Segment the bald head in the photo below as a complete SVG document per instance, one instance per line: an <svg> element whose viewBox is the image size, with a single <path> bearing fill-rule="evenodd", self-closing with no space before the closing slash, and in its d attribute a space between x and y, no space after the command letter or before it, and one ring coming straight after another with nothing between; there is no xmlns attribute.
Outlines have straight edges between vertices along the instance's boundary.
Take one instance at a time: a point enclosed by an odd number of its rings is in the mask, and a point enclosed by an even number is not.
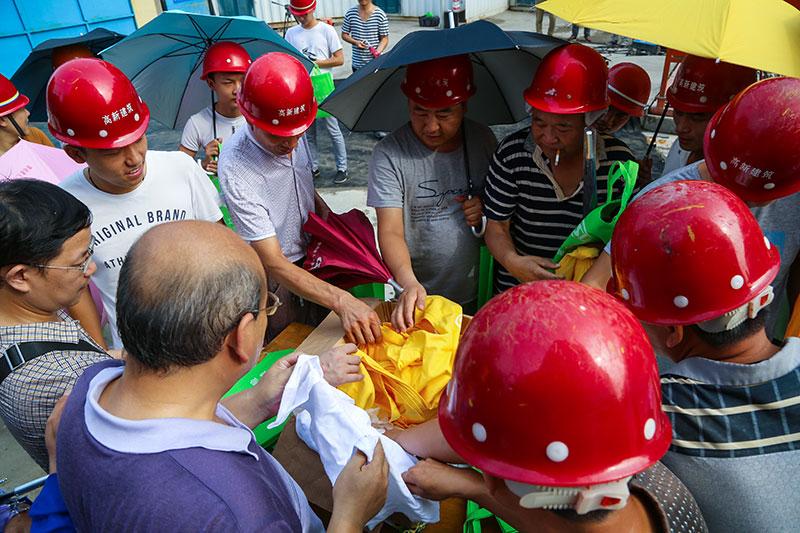
<svg viewBox="0 0 800 533"><path fill-rule="evenodd" d="M225 338L247 312L258 310L266 290L265 274L256 253L233 232L219 224L200 221L183 221L163 224L150 229L132 247L120 272L117 296L118 327L127 352L146 369L162 371L177 367L188 367L208 361L220 351Z"/></svg>

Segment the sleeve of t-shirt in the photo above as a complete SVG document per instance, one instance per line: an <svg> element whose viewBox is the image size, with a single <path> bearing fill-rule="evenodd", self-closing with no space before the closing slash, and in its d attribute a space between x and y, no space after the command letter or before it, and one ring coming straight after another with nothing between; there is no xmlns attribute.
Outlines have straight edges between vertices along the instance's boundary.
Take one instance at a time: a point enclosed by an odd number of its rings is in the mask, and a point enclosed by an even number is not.
<svg viewBox="0 0 800 533"><path fill-rule="evenodd" d="M346 33L350 34L351 32L351 12L349 11L345 13L344 20L342 26L342 33Z"/></svg>
<svg viewBox="0 0 800 533"><path fill-rule="evenodd" d="M236 177L236 170L223 165L219 170L221 187L225 202L229 210L231 218L241 237L246 241L253 242L276 236L276 230L266 207L254 200L258 197L251 188Z"/></svg>
<svg viewBox="0 0 800 533"><path fill-rule="evenodd" d="M218 192L206 173L197 165L193 159L183 152L176 152L180 157L190 180L190 185L192 193L192 203L195 219L216 222L223 218L220 208L221 200Z"/></svg>
<svg viewBox="0 0 800 533"><path fill-rule="evenodd" d="M200 139L200 135L194 116L191 116L185 125L182 133L180 145L188 149L197 152L202 148Z"/></svg>
<svg viewBox="0 0 800 533"><path fill-rule="evenodd" d="M399 154L392 155L397 150L392 150L389 143L392 139L387 137L387 141L383 141L376 146L371 157L369 168L367 205L374 208L404 208L404 193L401 174L394 161L400 161Z"/></svg>
<svg viewBox="0 0 800 533"><path fill-rule="evenodd" d="M387 15L383 12L381 12L379 28L379 39L389 35L388 19Z"/></svg>
<svg viewBox="0 0 800 533"><path fill-rule="evenodd" d="M326 37L328 49L328 57L330 57L336 52L343 48L341 42L337 33L333 27L326 24Z"/></svg>
<svg viewBox="0 0 800 533"><path fill-rule="evenodd" d="M510 169L504 167L499 152L502 146L493 155L486 178L483 198L485 215L491 220L504 221L510 219L516 209L518 190Z"/></svg>

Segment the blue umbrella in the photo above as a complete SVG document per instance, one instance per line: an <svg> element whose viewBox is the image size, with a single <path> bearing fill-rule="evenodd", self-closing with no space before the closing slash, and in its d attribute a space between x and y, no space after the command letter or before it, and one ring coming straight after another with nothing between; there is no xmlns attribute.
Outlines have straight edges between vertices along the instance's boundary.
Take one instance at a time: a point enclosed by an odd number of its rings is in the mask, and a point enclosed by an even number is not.
<svg viewBox="0 0 800 533"><path fill-rule="evenodd" d="M410 64L454 55L469 54L472 61L476 93L470 100L467 109L467 117L487 125L515 123L528 115L522 92L529 84L542 56L566 41L530 32L506 32L488 21L478 21L451 29L417 31L407 35L389 52L373 60L341 83L337 88L321 105L322 109L335 116L353 131L391 131L408 121L407 101L399 86L405 76L405 67Z"/></svg>
<svg viewBox="0 0 800 533"><path fill-rule="evenodd" d="M97 28L85 34L76 37L49 39L36 46L17 70L11 79L16 88L30 99L30 103L27 108L31 115L28 120L42 122L47 120L46 107L46 87L53 70L52 59L53 51L58 48L73 45L84 45L95 54L121 40L124 35L101 28Z"/></svg>
<svg viewBox="0 0 800 533"><path fill-rule="evenodd" d="M170 128L180 127L195 113L209 105L213 96L205 82L200 79L204 54L208 47L218 41L232 41L241 44L248 52L253 60L268 52L282 52L290 54L299 59L310 70L313 64L260 19L245 16L228 17L194 14L181 11L166 11L113 46L101 52L102 57L122 70L132 81L140 96L149 106L154 119Z"/></svg>

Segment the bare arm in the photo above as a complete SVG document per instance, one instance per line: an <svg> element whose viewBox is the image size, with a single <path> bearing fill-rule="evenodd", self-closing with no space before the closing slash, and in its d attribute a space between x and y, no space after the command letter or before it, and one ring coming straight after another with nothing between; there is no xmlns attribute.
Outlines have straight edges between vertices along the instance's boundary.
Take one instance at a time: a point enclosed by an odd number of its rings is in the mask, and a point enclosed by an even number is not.
<svg viewBox="0 0 800 533"><path fill-rule="evenodd" d="M383 53L384 50L388 47L389 41L389 36L387 35L381 38L378 45L376 49L378 53Z"/></svg>
<svg viewBox="0 0 800 533"><path fill-rule="evenodd" d="M331 211L330 207L327 204L317 191L315 191L315 210L316 214L320 216L323 220L327 219L327 218Z"/></svg>
<svg viewBox="0 0 800 533"><path fill-rule="evenodd" d="M331 68L339 66L344 64L344 55L342 49L335 52L330 58L324 59L320 59L316 60L315 64L321 68Z"/></svg>
<svg viewBox="0 0 800 533"><path fill-rule="evenodd" d="M606 291L607 284L611 276L611 262L610 255L603 251L602 251L590 268L584 275L581 282L604 291Z"/></svg>
<svg viewBox="0 0 800 533"><path fill-rule="evenodd" d="M364 43L355 39L348 33L342 32L341 37L342 35L342 40L358 48L367 48L364 44Z"/></svg>
<svg viewBox="0 0 800 533"><path fill-rule="evenodd" d="M465 463L464 459L455 452L448 444L442 432L438 422L438 417L421 424L402 430L387 433L387 435L398 443L409 453L418 457L429 458L444 462L455 463Z"/></svg>
<svg viewBox="0 0 800 533"><path fill-rule="evenodd" d="M187 154L194 159L198 151L194 151L180 144L179 149L180 151L185 153Z"/></svg>
<svg viewBox="0 0 800 533"><path fill-rule="evenodd" d="M559 278L547 269L556 269L558 265L548 259L535 256L523 256L517 253L510 232L510 220L500 221L488 220L485 236L485 241L492 255L499 261L502 266L521 282L533 281L547 279L557 279Z"/></svg>
<svg viewBox="0 0 800 533"><path fill-rule="evenodd" d="M82 326L86 331L98 345L107 350L108 348L102 334L102 329L100 321L100 315L91 296L90 292L87 287L82 294L78 303L68 309L69 315L74 319L80 322Z"/></svg>
<svg viewBox="0 0 800 533"><path fill-rule="evenodd" d="M277 236L251 243L267 272L281 283L287 286L293 293L334 311L340 318L349 338L353 339L357 344L362 345L376 342L381 339L380 319L370 307L347 292L321 280L303 269L293 264L283 255Z"/></svg>

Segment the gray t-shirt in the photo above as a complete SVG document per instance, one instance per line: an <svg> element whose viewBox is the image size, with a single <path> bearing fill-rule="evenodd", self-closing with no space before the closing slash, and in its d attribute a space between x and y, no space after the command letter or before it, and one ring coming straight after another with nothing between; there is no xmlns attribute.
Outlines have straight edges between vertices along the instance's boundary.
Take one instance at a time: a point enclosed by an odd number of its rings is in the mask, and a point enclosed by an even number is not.
<svg viewBox="0 0 800 533"><path fill-rule="evenodd" d="M403 208L405 238L411 257L412 267L417 278L429 294L442 295L462 305L468 304L476 300L479 253L482 240L475 237L466 223L460 203L454 198L469 193L463 146L452 152L443 153L429 150L415 135L408 122L376 145L370 164L367 204L375 208ZM481 195L489 161L497 141L489 128L465 119L469 173L473 186L472 195Z"/></svg>
<svg viewBox="0 0 800 533"><path fill-rule="evenodd" d="M775 293L775 300L765 311L767 332L773 334L774 327L779 315L778 310L784 306L787 298L786 291L787 282L791 267L797 257L800 248L800 192L780 199L761 207L752 207L751 211L757 220L766 237L777 246L780 252L780 270L772 285ZM698 169L702 160L680 168L666 175L644 187L639 195L645 194L651 189L671 182L685 180L703 180ZM610 241L605 250L610 255L611 245Z"/></svg>

